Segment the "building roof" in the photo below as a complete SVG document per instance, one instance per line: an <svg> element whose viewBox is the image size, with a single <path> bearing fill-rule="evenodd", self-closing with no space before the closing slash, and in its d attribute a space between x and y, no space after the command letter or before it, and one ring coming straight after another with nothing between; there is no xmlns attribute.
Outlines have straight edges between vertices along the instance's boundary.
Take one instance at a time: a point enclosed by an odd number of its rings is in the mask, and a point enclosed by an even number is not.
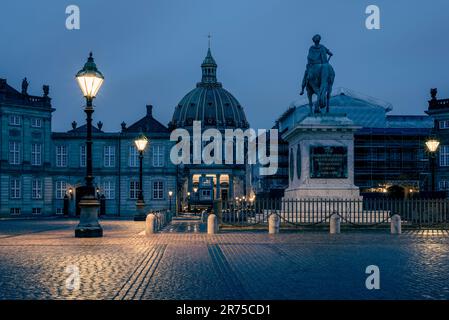
<svg viewBox="0 0 449 320"><path fill-rule="evenodd" d="M81 126L68 131L68 133L86 133L87 131L87 125L85 124ZM92 126L92 133L101 133L104 132L93 125Z"/></svg>
<svg viewBox="0 0 449 320"><path fill-rule="evenodd" d="M202 70L202 80L197 84L196 88L192 90L183 97L175 109L172 120L169 126L174 128L181 127L191 127L194 121L201 121L203 127L234 128L245 128L249 127L243 108L237 99L229 92L222 87L222 84L217 81L216 73L217 65L213 57L209 48L206 56L201 66Z"/></svg>
<svg viewBox="0 0 449 320"><path fill-rule="evenodd" d="M394 109L390 103L343 88L340 88L335 90L330 100L330 113L343 113L354 122L355 125L365 128L428 128L433 126L431 118L427 116L423 115L414 116L386 115ZM281 132L287 129L292 128L310 114L310 109L306 99L302 99L293 102L289 108L278 120Z"/></svg>
<svg viewBox="0 0 449 320"><path fill-rule="evenodd" d="M146 105L146 115L142 118L133 124L123 130L123 132L130 132L135 133L133 132L154 133L167 133L169 132L168 128L155 119L154 118L152 113L153 107L152 105Z"/></svg>
<svg viewBox="0 0 449 320"><path fill-rule="evenodd" d="M424 115L389 115L386 117L387 123L387 128L409 128L411 129L416 128L433 128L434 125L433 120L430 116Z"/></svg>
<svg viewBox="0 0 449 320"><path fill-rule="evenodd" d="M0 78L0 102L12 103L17 105L33 107L46 108L51 109L51 98L48 96L49 86L45 85L43 87L44 92L43 96L39 96L29 95L27 91L28 83L25 78L22 84L26 83L26 88L23 88L21 93L8 84L6 79Z"/></svg>

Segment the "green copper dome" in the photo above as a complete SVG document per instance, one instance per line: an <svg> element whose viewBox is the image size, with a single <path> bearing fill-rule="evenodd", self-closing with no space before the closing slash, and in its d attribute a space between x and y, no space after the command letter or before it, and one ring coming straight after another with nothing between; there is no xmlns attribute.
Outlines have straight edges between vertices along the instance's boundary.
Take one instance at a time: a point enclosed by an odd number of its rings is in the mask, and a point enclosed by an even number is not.
<svg viewBox="0 0 449 320"><path fill-rule="evenodd" d="M194 121L201 121L203 127L230 128L247 128L249 125L247 121L242 107L236 98L229 92L223 88L221 83L217 82L216 72L217 70L217 65L213 57L209 48L206 56L201 66L202 70L202 79L195 88L182 98L175 110L172 120L169 125L173 128L186 127L191 127Z"/></svg>

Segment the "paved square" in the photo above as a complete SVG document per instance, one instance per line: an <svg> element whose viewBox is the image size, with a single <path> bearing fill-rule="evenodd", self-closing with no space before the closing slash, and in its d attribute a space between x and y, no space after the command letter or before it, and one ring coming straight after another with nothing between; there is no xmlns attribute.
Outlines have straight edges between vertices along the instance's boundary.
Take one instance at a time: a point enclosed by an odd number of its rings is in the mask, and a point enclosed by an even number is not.
<svg viewBox="0 0 449 320"><path fill-rule="evenodd" d="M325 232L304 232L287 233L271 236L264 232L227 232L212 236L205 235L203 225L179 223L168 227L162 232L147 239L142 233L145 223L121 220L102 220L105 237L95 239L74 239L75 220L7 221L0 222L0 299L449 299L449 235L446 231L430 232L407 232L400 236L392 236L386 231L352 231L332 236ZM367 290L365 286L365 268L370 265L377 265L380 269L380 290ZM67 279L73 275L74 268L79 270L80 287L72 290L66 286Z"/></svg>

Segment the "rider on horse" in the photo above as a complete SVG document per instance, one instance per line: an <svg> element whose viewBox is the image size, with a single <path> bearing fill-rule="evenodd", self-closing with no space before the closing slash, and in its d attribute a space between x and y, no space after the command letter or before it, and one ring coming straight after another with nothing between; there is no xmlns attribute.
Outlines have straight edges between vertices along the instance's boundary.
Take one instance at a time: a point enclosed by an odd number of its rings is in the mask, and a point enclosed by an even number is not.
<svg viewBox="0 0 449 320"><path fill-rule="evenodd" d="M302 83L302 89L300 95L304 95L304 90L306 87L311 75L309 70L315 65L320 65L327 64L333 55L331 51L324 46L320 44L321 36L317 34L312 38L314 45L310 47L308 57L308 64L307 64Z"/></svg>

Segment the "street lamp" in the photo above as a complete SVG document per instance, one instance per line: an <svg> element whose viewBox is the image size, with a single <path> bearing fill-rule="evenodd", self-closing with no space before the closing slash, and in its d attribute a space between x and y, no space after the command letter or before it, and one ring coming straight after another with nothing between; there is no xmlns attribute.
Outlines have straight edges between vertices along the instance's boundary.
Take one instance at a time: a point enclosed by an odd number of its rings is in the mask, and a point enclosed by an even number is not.
<svg viewBox="0 0 449 320"><path fill-rule="evenodd" d="M168 193L169 197L169 209L171 213L172 205L172 201L173 191L169 191Z"/></svg>
<svg viewBox="0 0 449 320"><path fill-rule="evenodd" d="M139 188L138 199L136 204L137 210L136 214L134 217L134 221L144 221L146 217L145 216L144 208L145 204L143 194L143 154L146 147L148 143L147 137L142 133L134 142L136 147L139 152Z"/></svg>
<svg viewBox="0 0 449 320"><path fill-rule="evenodd" d="M94 177L92 171L92 115L94 111L93 105L93 101L104 81L104 76L97 68L91 52L87 61L82 69L76 75L76 79L86 101L86 105L84 110L86 114L86 160L85 195L81 200L79 205L81 209L80 217L80 221L75 230L75 237L102 237L103 231L98 221L98 211L99 203L96 198L95 191L93 184Z"/></svg>
<svg viewBox="0 0 449 320"><path fill-rule="evenodd" d="M190 212L191 208L190 200L191 194L192 193L188 192L187 193L188 202L187 211Z"/></svg>
<svg viewBox="0 0 449 320"><path fill-rule="evenodd" d="M430 138L430 139L425 142L427 143L425 143L430 154L431 177L431 191L434 192L436 191L436 178L435 180L436 172L436 153L440 144L440 142L434 138Z"/></svg>

